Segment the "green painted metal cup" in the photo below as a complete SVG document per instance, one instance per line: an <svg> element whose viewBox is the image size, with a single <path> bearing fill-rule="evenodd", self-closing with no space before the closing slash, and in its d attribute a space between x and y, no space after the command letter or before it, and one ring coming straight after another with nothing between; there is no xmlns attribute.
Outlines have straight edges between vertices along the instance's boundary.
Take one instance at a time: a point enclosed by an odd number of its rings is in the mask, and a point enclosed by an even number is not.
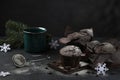
<svg viewBox="0 0 120 80"><path fill-rule="evenodd" d="M33 52L31 53L38 52L42 52L47 50L48 48L48 43L47 30L45 28L41 27L31 27L33 28L24 29L24 50L27 52Z"/></svg>

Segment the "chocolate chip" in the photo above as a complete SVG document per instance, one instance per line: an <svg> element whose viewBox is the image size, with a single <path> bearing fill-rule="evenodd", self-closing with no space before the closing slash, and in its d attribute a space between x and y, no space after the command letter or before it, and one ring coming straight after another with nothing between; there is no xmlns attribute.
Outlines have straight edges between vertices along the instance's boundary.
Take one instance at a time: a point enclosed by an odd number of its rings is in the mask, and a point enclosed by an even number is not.
<svg viewBox="0 0 120 80"><path fill-rule="evenodd" d="M48 70L49 68L48 67L44 68Z"/></svg>
<svg viewBox="0 0 120 80"><path fill-rule="evenodd" d="M54 74L52 72L48 72L49 76L50 75Z"/></svg>
<svg viewBox="0 0 120 80"><path fill-rule="evenodd" d="M75 73L75 76L78 76L78 73Z"/></svg>

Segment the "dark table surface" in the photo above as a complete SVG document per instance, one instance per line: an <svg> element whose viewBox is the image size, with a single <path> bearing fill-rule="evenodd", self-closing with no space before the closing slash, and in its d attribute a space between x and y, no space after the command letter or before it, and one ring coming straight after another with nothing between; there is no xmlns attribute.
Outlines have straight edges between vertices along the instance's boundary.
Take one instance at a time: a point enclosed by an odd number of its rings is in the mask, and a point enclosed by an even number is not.
<svg viewBox="0 0 120 80"><path fill-rule="evenodd" d="M35 53L28 53L21 49L22 50L13 50L6 52L8 53L0 52L0 71L7 71L11 73L10 75L4 77L0 77L0 80L120 80L120 68L114 69L110 69L107 74L106 76L96 76L96 74L91 73L87 73L87 70L83 70L78 72L77 71L78 75L74 75L76 74L76 72L71 74L64 74L60 72L50 68L47 64L55 60L59 59L59 54L58 54L59 52L54 50L48 51L47 52L34 54ZM27 63L27 65L21 68L18 68L13 64L12 57L15 54L21 54L25 56ZM42 59L39 61L34 61L32 60L36 60L38 59Z"/></svg>

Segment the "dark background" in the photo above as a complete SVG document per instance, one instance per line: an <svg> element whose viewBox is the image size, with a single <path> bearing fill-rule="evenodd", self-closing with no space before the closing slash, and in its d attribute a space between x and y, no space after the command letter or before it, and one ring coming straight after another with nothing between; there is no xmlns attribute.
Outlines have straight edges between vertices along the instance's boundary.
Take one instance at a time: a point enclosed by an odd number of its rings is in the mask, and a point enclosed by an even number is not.
<svg viewBox="0 0 120 80"><path fill-rule="evenodd" d="M48 32L56 36L60 36L63 35L65 27L68 25L72 27L75 31L78 31L83 28L88 28L93 27L95 35L95 36L100 37L119 37L120 33L120 1L118 0L1 0L0 3L0 34L1 36L4 35L5 28L4 26L6 21L10 20L9 19L22 22L29 25L30 26L34 27L35 26L42 26L46 28L47 28Z"/></svg>

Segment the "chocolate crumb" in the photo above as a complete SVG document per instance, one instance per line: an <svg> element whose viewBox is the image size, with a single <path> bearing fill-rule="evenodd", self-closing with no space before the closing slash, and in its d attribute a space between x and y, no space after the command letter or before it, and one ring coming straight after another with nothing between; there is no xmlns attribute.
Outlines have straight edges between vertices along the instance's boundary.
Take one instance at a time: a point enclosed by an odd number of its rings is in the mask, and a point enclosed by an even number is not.
<svg viewBox="0 0 120 80"><path fill-rule="evenodd" d="M78 76L78 73L75 73L75 76Z"/></svg>
<svg viewBox="0 0 120 80"><path fill-rule="evenodd" d="M50 75L54 74L52 72L48 72L49 76Z"/></svg>
<svg viewBox="0 0 120 80"><path fill-rule="evenodd" d="M49 68L48 67L44 68L48 70Z"/></svg>

